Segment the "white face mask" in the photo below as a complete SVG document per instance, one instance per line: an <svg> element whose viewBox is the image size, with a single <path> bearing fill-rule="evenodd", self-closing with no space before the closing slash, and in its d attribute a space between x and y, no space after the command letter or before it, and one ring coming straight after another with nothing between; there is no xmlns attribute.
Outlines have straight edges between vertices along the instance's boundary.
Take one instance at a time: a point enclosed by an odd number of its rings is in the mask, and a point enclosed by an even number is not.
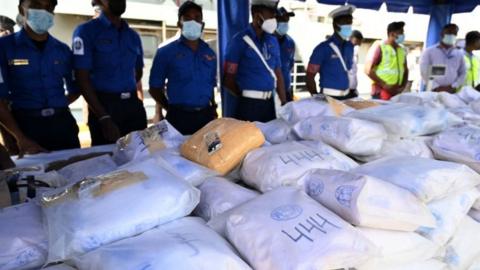
<svg viewBox="0 0 480 270"><path fill-rule="evenodd" d="M277 28L277 22L276 18L269 19L265 20L262 15L262 18L264 21L261 27L263 31L267 32L265 33L273 34Z"/></svg>

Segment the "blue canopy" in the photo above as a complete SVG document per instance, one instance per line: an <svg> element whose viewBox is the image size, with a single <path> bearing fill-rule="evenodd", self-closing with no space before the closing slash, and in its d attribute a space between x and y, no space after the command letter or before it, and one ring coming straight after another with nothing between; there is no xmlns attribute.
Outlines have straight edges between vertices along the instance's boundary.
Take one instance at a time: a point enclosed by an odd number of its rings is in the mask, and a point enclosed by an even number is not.
<svg viewBox="0 0 480 270"><path fill-rule="evenodd" d="M317 0L318 3L337 5L352 4L360 8L379 10L383 3L385 3L389 12L407 12L411 6L414 13L430 15L430 22L426 42L427 47L437 43L440 38L440 33L443 26L451 21L452 14L457 13L470 12L478 5L480 5L480 0ZM249 20L249 0L218 0L218 25L219 47L219 55L221 66L224 62L224 55L228 41L232 39L233 35L247 27ZM236 108L236 99L222 88L222 104L224 116L232 116Z"/></svg>
<svg viewBox="0 0 480 270"><path fill-rule="evenodd" d="M410 7L413 7L413 12L420 14L431 14L432 10L436 8L436 6L441 5L447 5L451 6L451 13L458 13L469 12L473 10L476 6L480 4L480 0L445 0L441 1L429 0L351 0L347 1L343 0L317 0L319 3L337 5L342 5L347 2L356 6L360 8L379 10L383 3L385 3L389 12L407 12Z"/></svg>

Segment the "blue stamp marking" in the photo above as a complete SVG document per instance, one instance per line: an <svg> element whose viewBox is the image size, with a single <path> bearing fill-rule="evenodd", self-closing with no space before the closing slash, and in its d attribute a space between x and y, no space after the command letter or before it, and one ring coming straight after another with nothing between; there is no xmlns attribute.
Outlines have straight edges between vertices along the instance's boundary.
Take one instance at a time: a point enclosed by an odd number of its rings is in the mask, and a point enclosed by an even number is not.
<svg viewBox="0 0 480 270"><path fill-rule="evenodd" d="M349 208L351 207L352 195L356 188L357 187L349 185L345 185L337 188L335 194L337 201L342 205Z"/></svg>
<svg viewBox="0 0 480 270"><path fill-rule="evenodd" d="M285 221L294 219L302 214L303 210L300 206L296 205L285 205L277 208L272 211L270 217L274 220L281 221Z"/></svg>
<svg viewBox="0 0 480 270"><path fill-rule="evenodd" d="M318 196L322 194L324 190L324 186L323 182L310 182L308 185L308 195L314 197Z"/></svg>

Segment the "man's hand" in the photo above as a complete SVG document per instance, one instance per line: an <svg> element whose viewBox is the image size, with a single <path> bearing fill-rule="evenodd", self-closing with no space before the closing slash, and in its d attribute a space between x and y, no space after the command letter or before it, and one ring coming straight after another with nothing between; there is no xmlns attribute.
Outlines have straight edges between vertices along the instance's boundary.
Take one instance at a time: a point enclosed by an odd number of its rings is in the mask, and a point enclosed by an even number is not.
<svg viewBox="0 0 480 270"><path fill-rule="evenodd" d="M454 88L450 85L448 86L441 86L434 89L432 90L435 92L444 92L453 93L451 94L455 93L455 88Z"/></svg>
<svg viewBox="0 0 480 270"><path fill-rule="evenodd" d="M47 150L43 148L35 142L32 140L26 137L21 137L23 138L17 138L17 142L19 150L19 154L18 156L19 158L23 158L26 154L28 155L40 153L47 152Z"/></svg>
<svg viewBox="0 0 480 270"><path fill-rule="evenodd" d="M110 117L109 117L99 120L99 121L101 125L103 135L107 141L114 143L122 136L118 127L113 121Z"/></svg>

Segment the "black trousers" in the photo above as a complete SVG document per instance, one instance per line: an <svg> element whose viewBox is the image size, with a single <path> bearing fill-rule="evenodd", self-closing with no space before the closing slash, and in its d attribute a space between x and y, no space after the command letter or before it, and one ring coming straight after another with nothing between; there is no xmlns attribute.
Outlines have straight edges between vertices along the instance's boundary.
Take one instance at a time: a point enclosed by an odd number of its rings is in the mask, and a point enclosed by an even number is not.
<svg viewBox="0 0 480 270"><path fill-rule="evenodd" d="M54 151L67 149L80 148L80 143L78 137L79 129L74 118L68 108L57 110L53 115L45 117L41 116L40 110L16 110L12 111L14 117L22 132L29 138L44 148L49 151Z"/></svg>
<svg viewBox="0 0 480 270"><path fill-rule="evenodd" d="M253 121L264 122L268 122L276 118L275 106L273 98L266 100L254 99L250 98L240 97L237 109L236 118L240 120L255 122Z"/></svg>
<svg viewBox="0 0 480 270"><path fill-rule="evenodd" d="M210 106L200 110L193 110L185 107L170 105L168 109L166 117L167 121L181 133L184 135L191 135L198 131L210 122L215 119L215 108Z"/></svg>
<svg viewBox="0 0 480 270"><path fill-rule="evenodd" d="M135 92L130 92L130 98L126 99L121 99L120 94L101 93L97 91L97 96L101 104L114 122L118 127L122 137L133 131L142 130L147 127L147 118L146 111L141 100L139 100ZM95 146L115 143L115 141L108 141L103 135L102 127L97 118L90 109L88 123L90 131L92 143L92 146Z"/></svg>
<svg viewBox="0 0 480 270"><path fill-rule="evenodd" d="M286 101L289 102L293 101L294 97L293 90L287 90L286 93Z"/></svg>

